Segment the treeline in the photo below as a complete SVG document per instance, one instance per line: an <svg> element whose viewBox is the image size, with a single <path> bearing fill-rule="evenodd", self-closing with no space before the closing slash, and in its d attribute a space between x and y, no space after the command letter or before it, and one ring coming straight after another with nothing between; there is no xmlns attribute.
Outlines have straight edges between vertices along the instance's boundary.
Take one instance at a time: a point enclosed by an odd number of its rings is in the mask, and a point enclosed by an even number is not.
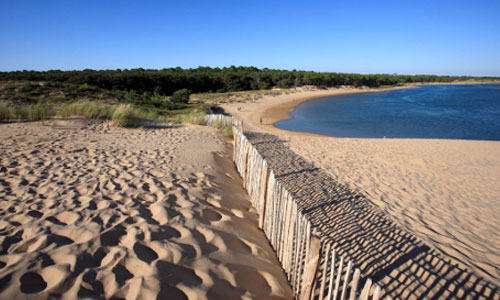
<svg viewBox="0 0 500 300"><path fill-rule="evenodd" d="M171 95L176 91L183 89L190 89L193 93L210 92L225 92L264 89L269 89L275 87L285 88L312 85L320 87L334 87L343 85L377 87L384 85L395 85L407 83L442 82L450 82L458 80L488 80L500 78L484 77L450 76L422 75L406 75L374 74L368 75L345 73L329 73L325 72L274 70L265 68L261 69L253 67L232 67L222 68L199 67L195 69L170 68L159 70L142 69L108 70L96 70L68 71L52 70L43 72L33 71L0 72L0 80L46 81L51 82L64 82L78 84L86 84L109 90L133 91L142 94L146 92L162 95Z"/></svg>

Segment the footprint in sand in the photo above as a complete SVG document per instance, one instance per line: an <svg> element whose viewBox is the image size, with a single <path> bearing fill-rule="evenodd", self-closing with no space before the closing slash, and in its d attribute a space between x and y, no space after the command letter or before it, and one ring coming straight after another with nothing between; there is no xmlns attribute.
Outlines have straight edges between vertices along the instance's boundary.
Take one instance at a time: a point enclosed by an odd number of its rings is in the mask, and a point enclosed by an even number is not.
<svg viewBox="0 0 500 300"><path fill-rule="evenodd" d="M117 282L119 286L123 285L126 281L133 278L134 276L127 268L120 264L117 264L112 270L113 274L114 273L116 281Z"/></svg>
<svg viewBox="0 0 500 300"><path fill-rule="evenodd" d="M178 265L165 261L159 261L155 264L160 275L162 273L162 279L167 283L171 285L176 285L180 283L187 286L193 287L198 286L202 284L202 279L197 275L193 269Z"/></svg>
<svg viewBox="0 0 500 300"><path fill-rule="evenodd" d="M255 269L248 267L236 266L232 266L231 270L232 269L243 269L235 274L235 279L238 287L250 292L256 295L267 295L271 293L272 289L265 277L260 274L260 272Z"/></svg>
<svg viewBox="0 0 500 300"><path fill-rule="evenodd" d="M134 245L133 249L138 258L145 262L150 263L157 259L158 259L158 255L153 249L138 242L137 241Z"/></svg>
<svg viewBox="0 0 500 300"><path fill-rule="evenodd" d="M121 225L118 225L107 231L101 234L100 239L100 241L102 246L115 246L119 244L122 237L123 236L127 233L125 228Z"/></svg>
<svg viewBox="0 0 500 300"><path fill-rule="evenodd" d="M201 217L204 219L209 221L210 222L215 222L221 220L222 216L221 214L217 212L212 209L208 208L207 208L203 210L202 213Z"/></svg>
<svg viewBox="0 0 500 300"><path fill-rule="evenodd" d="M32 210L27 213L28 216L38 219L42 217L43 215L44 214L40 212L35 210Z"/></svg>
<svg viewBox="0 0 500 300"><path fill-rule="evenodd" d="M151 239L152 241L159 240L159 241L164 240L169 240L173 238L177 238L181 237L181 233L175 229L171 227L167 226L161 226L160 228L159 226L159 231L151 231Z"/></svg>
<svg viewBox="0 0 500 300"><path fill-rule="evenodd" d="M20 280L21 284L20 288L23 293L28 294L38 293L46 289L47 285L46 281L43 278L43 277L36 273L32 272L28 272L21 276Z"/></svg>

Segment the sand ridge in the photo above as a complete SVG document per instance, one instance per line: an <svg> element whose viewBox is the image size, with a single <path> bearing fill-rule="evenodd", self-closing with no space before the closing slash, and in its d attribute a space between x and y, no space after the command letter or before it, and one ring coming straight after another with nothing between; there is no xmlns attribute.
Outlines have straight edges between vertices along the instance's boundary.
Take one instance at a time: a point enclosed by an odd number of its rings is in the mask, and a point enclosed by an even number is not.
<svg viewBox="0 0 500 300"><path fill-rule="evenodd" d="M259 99L256 103L234 104L224 104L223 108L244 121L247 130L276 135L292 151L329 175L334 180L362 194L383 210L388 217L410 233L485 279L500 287L500 225L498 217L500 210L498 203L500 196L500 142L452 140L398 139L368 139L334 138L316 135L290 132L275 128L271 125L300 102L315 97L358 91L344 89L328 91L305 91L301 93ZM238 110L237 105L244 106L244 110ZM260 124L261 117L264 124Z"/></svg>
<svg viewBox="0 0 500 300"><path fill-rule="evenodd" d="M154 128L136 129L113 128L106 123L91 123L78 119L57 121L56 127L34 123L0 124L0 200L0 298L19 299L75 298L154 299L289 299L292 295L284 274L262 231L258 230L256 213L252 207L230 160L231 154L227 144L213 128L198 126L167 126L158 123Z"/></svg>

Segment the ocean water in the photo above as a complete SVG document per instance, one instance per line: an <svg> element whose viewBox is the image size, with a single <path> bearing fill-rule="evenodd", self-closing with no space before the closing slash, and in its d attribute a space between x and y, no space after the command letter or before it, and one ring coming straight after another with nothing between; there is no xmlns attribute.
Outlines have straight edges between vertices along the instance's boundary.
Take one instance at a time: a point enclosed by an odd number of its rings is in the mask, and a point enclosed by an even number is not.
<svg viewBox="0 0 500 300"><path fill-rule="evenodd" d="M279 128L294 131L307 132L339 137L380 138L431 138L454 139L500 140L500 84L485 84L483 85L449 85L421 86L416 88L335 96L314 99L303 103L296 107L290 114L290 118L273 124Z"/></svg>

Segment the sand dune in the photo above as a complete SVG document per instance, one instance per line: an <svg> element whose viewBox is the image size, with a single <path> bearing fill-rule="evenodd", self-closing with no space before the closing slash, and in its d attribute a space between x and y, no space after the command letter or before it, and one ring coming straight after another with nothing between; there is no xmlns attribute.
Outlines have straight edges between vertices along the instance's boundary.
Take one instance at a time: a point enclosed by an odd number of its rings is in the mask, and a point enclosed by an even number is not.
<svg viewBox="0 0 500 300"><path fill-rule="evenodd" d="M368 139L332 138L309 134L287 132L273 127L272 123L282 118L297 104L313 97L338 94L358 91L345 89L323 91L310 91L277 97L269 97L258 100L257 103L227 104L222 107L245 121L246 128L253 131L276 135L286 147L326 173L337 183L342 184L359 193L383 210L387 216L401 227L447 257L452 258L453 262L500 287L500 207L498 201L500 197L500 142L452 140Z"/></svg>
<svg viewBox="0 0 500 300"><path fill-rule="evenodd" d="M34 123L0 124L0 299L89 298L130 299L291 299L290 288L273 252L263 234L257 227L257 218L230 160L230 150L214 129L200 126L159 126L147 129L121 129L111 127L105 123L93 124L77 119L57 122L55 127Z"/></svg>

